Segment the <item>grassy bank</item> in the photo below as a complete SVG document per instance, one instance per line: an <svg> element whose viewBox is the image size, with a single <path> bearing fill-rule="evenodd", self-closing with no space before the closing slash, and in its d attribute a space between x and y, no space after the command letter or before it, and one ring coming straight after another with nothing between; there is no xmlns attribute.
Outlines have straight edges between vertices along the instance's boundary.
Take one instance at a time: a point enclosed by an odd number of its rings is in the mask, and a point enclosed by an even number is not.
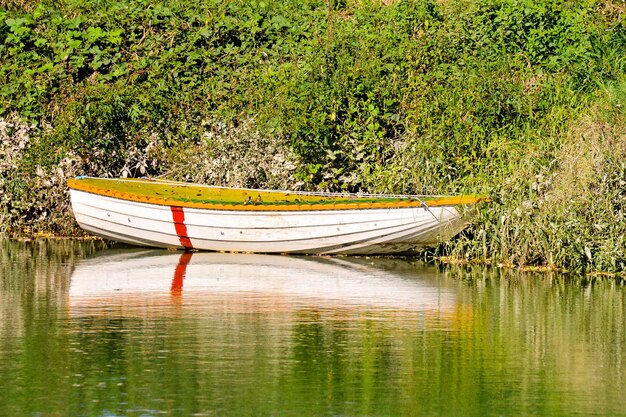
<svg viewBox="0 0 626 417"><path fill-rule="evenodd" d="M64 235L80 233L70 217L65 180L76 175L115 176L163 175L169 178L235 186L404 193L489 193L495 202L484 207L473 226L458 238L431 251L428 256L451 256L466 260L516 265L545 265L580 271L620 271L626 269L626 117L624 111L626 92L626 9L622 1L509 0L321 1L82 1L30 2L0 1L0 76L7 81L0 89L0 226L4 235L50 232Z"/></svg>

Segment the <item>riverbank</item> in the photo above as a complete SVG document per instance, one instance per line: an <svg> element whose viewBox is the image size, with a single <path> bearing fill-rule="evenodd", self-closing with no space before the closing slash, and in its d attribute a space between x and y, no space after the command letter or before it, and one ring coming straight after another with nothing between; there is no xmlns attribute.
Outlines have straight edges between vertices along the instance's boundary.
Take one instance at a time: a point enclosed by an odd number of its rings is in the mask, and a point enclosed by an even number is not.
<svg viewBox="0 0 626 417"><path fill-rule="evenodd" d="M424 254L430 258L447 256L464 261L585 271L619 272L626 269L626 76L626 33L623 2L589 0L570 5L552 1L480 0L448 2L420 1L330 3L320 1L198 5L194 2L119 2L109 5L59 1L53 7L35 2L11 2L0 10L0 72L8 82L0 89L0 232L5 236L57 235L82 236L70 213L66 181L75 176L152 176L239 187L424 194L465 193L489 194L495 202L484 206L472 225L460 237Z"/></svg>

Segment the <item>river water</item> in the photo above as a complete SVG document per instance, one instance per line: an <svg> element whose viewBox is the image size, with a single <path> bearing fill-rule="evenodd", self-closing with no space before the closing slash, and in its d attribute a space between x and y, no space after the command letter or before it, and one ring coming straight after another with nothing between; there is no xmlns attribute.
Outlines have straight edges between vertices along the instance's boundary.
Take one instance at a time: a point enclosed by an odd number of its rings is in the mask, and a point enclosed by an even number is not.
<svg viewBox="0 0 626 417"><path fill-rule="evenodd" d="M192 253L122 248L107 249L99 242L58 241L14 242L0 241L0 416L465 416L575 415L626 416L626 285L614 278L584 278L480 268L434 266L404 259L296 257L237 254Z"/></svg>

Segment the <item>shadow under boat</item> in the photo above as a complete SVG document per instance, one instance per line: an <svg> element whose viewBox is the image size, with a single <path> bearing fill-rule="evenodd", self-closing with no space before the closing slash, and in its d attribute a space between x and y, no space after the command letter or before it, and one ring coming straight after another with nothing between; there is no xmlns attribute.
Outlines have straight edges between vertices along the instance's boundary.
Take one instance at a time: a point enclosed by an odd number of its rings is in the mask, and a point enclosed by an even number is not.
<svg viewBox="0 0 626 417"><path fill-rule="evenodd" d="M229 309L236 303L256 303L257 308L291 308L301 306L311 306L327 308L369 308L414 311L452 311L456 305L455 294L451 288L445 286L434 268L417 265L401 259L382 259L291 256L202 252L166 252L159 250L133 250L113 251L109 250L79 263L73 272L69 292L70 310L76 314L105 314L113 311L117 314L137 314L138 309L144 312L153 307L157 310L174 305L214 305L215 300L230 300Z"/></svg>

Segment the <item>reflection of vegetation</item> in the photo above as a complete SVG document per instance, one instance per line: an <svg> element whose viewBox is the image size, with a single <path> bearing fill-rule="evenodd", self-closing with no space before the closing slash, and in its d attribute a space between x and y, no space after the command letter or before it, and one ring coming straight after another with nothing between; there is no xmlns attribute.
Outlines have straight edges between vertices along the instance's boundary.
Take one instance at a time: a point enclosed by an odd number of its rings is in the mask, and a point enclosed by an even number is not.
<svg viewBox="0 0 626 417"><path fill-rule="evenodd" d="M19 311L0 323L0 415L152 415L162 412L178 415L201 413L242 416L253 415L549 415L589 414L618 415L623 412L622 388L626 380L622 364L626 356L626 293L619 281L597 279L586 281L559 276L534 275L482 269L448 269L427 280L453 292L456 305L445 311L398 311L389 309L317 306L308 301L281 302L271 299L213 297L157 303L146 293L143 308L125 316L125 310L95 303L94 316L87 307L68 313L64 296L73 262L94 250L91 245L60 242L57 246L46 244L4 244L0 253L2 313ZM383 261L384 266L411 276L412 264L396 259ZM419 271L434 273L417 264L413 279L421 280Z"/></svg>
<svg viewBox="0 0 626 417"><path fill-rule="evenodd" d="M49 409L62 407L71 391L66 369L73 359L72 347L69 343L65 320L61 312L65 306L71 273L76 261L105 246L102 242L92 241L81 242L68 240L25 242L10 242L0 239L0 358L1 390L8 389L0 397L0 415L20 415L36 413ZM31 391L34 380L39 388Z"/></svg>
<svg viewBox="0 0 626 417"><path fill-rule="evenodd" d="M67 289L69 278L76 262L88 255L106 247L103 242L95 240L47 240L43 239L32 241L11 241L4 239L0 239L0 267L2 271L0 286L0 291L17 293L26 300L50 294L57 294L62 296ZM35 279L23 279L27 277Z"/></svg>
<svg viewBox="0 0 626 417"><path fill-rule="evenodd" d="M623 107L626 40L622 0L552 1L505 0L305 1L216 2L135 0L30 2L15 0L0 5L0 109L0 228L11 233L76 233L69 216L64 180L78 174L105 176L153 174L227 185L416 193L485 192L496 198L461 239L437 251L459 257L517 264L544 264L580 270L623 270L625 266L624 227L625 127Z"/></svg>

